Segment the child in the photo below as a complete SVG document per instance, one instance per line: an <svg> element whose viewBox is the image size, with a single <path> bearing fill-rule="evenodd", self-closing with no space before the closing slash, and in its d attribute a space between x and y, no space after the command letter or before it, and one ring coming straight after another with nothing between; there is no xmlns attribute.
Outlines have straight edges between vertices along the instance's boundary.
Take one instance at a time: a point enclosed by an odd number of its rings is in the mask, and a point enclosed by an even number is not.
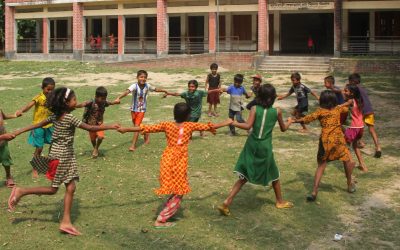
<svg viewBox="0 0 400 250"><path fill-rule="evenodd" d="M341 89L335 85L335 78L332 76L328 76L324 78L324 85L326 88L327 89L332 91L335 93L337 100L337 105L340 105L344 103L345 102L344 99ZM347 119L348 113L341 113L341 124L343 125Z"/></svg>
<svg viewBox="0 0 400 250"><path fill-rule="evenodd" d="M319 119L322 129L318 147L317 160L318 166L315 173L314 184L312 193L307 196L307 201L311 202L315 201L318 193L318 188L325 169L328 162L336 160L343 161L345 173L347 180L348 193L351 193L355 192L355 185L352 180L352 171L354 166L349 149L347 148L340 122L340 114L348 112L348 107L337 106L337 99L335 93L329 90L324 90L321 94L319 102L320 102L320 107L313 113L302 118L296 119L296 122L300 122L309 123L315 120Z"/></svg>
<svg viewBox="0 0 400 250"><path fill-rule="evenodd" d="M115 101L111 102L106 99L108 94L107 89L101 86L97 88L95 94L95 98L78 105L75 107L79 108L86 107L84 112L82 121L90 125L96 125L101 126L103 123L103 119L105 108L110 105L119 104ZM99 152L99 148L104 138L104 131L100 131L92 132L90 130L89 134L90 138L93 148L92 157L97 159Z"/></svg>
<svg viewBox="0 0 400 250"><path fill-rule="evenodd" d="M218 67L217 63L212 63L210 66L211 73L207 75L205 86L205 91L210 90L219 89L221 86L220 75L221 74L217 73ZM209 117L214 116L218 116L217 109L217 105L220 104L220 97L219 99L220 93L218 92L209 92L207 96L207 103L209 103L209 107L208 114ZM211 108L214 107L214 109Z"/></svg>
<svg viewBox="0 0 400 250"><path fill-rule="evenodd" d="M148 73L144 70L139 70L137 73L137 83L133 84L115 100L118 103L120 103L120 99L126 96L130 93L132 93L132 101L131 112L132 122L135 126L139 126L141 124L147 109L147 95L149 91L162 92L167 93L167 91L154 87L146 82L147 81ZM140 133L134 133L132 144L129 148L129 151L135 151L137 141ZM144 134L145 145L149 143L149 135Z"/></svg>
<svg viewBox="0 0 400 250"><path fill-rule="evenodd" d="M244 76L241 74L236 74L234 77L234 84L231 84L227 89L221 90L225 92L226 92L230 95L229 114L229 118L234 119L236 116L236 120L240 123L244 123L245 122L242 117L243 104L242 101L242 94L243 96L244 94L247 99L251 97L250 96L242 85ZM235 132L235 128L233 125L229 125L230 129L230 134L231 136L235 136L238 134Z"/></svg>
<svg viewBox="0 0 400 250"><path fill-rule="evenodd" d="M280 109L273 108L272 106L276 98L276 92L274 87L269 84L265 84L260 87L256 98L257 104L252 107L246 123L233 122L233 125L239 128L248 130L252 128L252 131L248 138L236 164L234 171L239 177L225 201L218 208L222 215L230 215L229 207L242 186L247 182L258 185L267 186L272 182L272 186L274 190L276 198L276 208L289 208L294 207L292 203L282 199L280 183L279 178L280 174L275 162L272 147L272 132L277 120L282 132L286 131L292 122L290 119L286 125L282 117L282 113Z"/></svg>
<svg viewBox="0 0 400 250"><path fill-rule="evenodd" d="M21 115L29 110L34 106L33 120L32 124L37 124L48 118L52 114L46 106L47 98L55 88L55 82L53 78L48 77L43 79L41 87L42 88L42 92L36 96L24 107L16 112L17 116ZM28 143L35 147L34 157L40 156L43 150L44 144L50 144L51 142L53 130L52 124L51 123L43 127L39 127L31 131L28 138ZM33 179L38 177L37 171L33 169L32 173Z"/></svg>
<svg viewBox="0 0 400 250"><path fill-rule="evenodd" d="M298 103L294 108L292 115L293 115L298 119L304 116L304 114L302 113L308 112L308 98L307 94L311 93L317 100L319 99L318 95L314 92L312 91L306 86L300 82L301 78L300 73L296 72L291 75L291 80L293 85L290 89L288 93L283 95L278 96L278 100L282 100L287 97L294 93L296 94L297 102ZM303 128L299 131L302 132L306 132L308 131L304 123L300 123L302 127Z"/></svg>
<svg viewBox="0 0 400 250"><path fill-rule="evenodd" d="M349 83L353 83L357 85L359 89L362 101L363 101L363 110L362 108L363 115L363 119L368 128L370 134L373 139L375 146L375 152L374 157L376 158L380 158L382 154L380 143L379 143L377 134L375 130L374 123L375 123L374 112L366 90L361 84L361 76L357 73L355 73L350 75L348 79ZM360 141L361 146L362 148L365 144Z"/></svg>
<svg viewBox="0 0 400 250"><path fill-rule="evenodd" d="M362 139L364 126L362 110L363 110L363 100L361 94L357 85L355 84L347 84L344 90L345 96L348 101L342 105L345 106L352 106L351 111L351 118L352 120L350 125L345 131L345 138L347 143L352 144L354 150L360 164L359 169L365 172L369 171L368 170L362 157L359 142Z"/></svg>
<svg viewBox="0 0 400 250"><path fill-rule="evenodd" d="M252 94L255 95L255 98L246 105L246 107L248 110L252 110L250 109L257 104L256 98L257 96L258 90L260 89L262 81L262 79L261 75L257 74L253 76L252 75L253 85L251 86Z"/></svg>
<svg viewBox="0 0 400 250"><path fill-rule="evenodd" d="M28 188L18 187L14 187L9 198L8 203L9 211L13 211L15 207L22 197L26 195L54 195L63 183L66 187L66 192L64 198L64 212L59 229L61 232L73 235L80 235L80 232L72 225L70 216L75 188L75 181L79 180L78 170L73 147L75 130L76 127L93 132L102 130L115 129L119 128L119 124L97 126L89 125L80 121L74 116L70 112L74 110L77 103L75 94L71 89L63 88L56 88L49 98L47 106L54 113L45 120L14 132L16 136L24 132L53 123L54 129L53 138L48 157L36 156L31 162L34 167L41 172L47 172L46 176L52 180L51 186L43 187L32 187Z"/></svg>
<svg viewBox="0 0 400 250"><path fill-rule="evenodd" d="M13 163L10 154L7 141L8 140L12 139L12 135L10 138L10 134L6 134L6 131L4 125L4 120L9 119L17 118L16 114L11 115L2 113L4 112L0 108L0 162L3 166L6 174L6 178L5 185L9 188L13 188L15 185L11 172L10 168Z"/></svg>
<svg viewBox="0 0 400 250"><path fill-rule="evenodd" d="M202 104L202 98L211 93L220 93L220 89L216 89L210 90L206 92L201 90L198 90L198 82L195 80L190 80L188 83L188 91L181 93L182 94L177 93L173 93L167 92L164 96L170 95L175 96L179 96L184 99L189 106L191 110L191 112L189 120L191 122L198 122L201 116ZM203 135L203 131L200 131L200 134Z"/></svg>
<svg viewBox="0 0 400 250"><path fill-rule="evenodd" d="M185 103L177 103L174 108L174 116L175 122L164 122L154 125L140 125L140 127L122 128L118 129L120 133L141 131L144 133L165 132L167 139L167 146L163 153L160 164L160 188L154 192L158 195L170 195L165 206L157 218L154 225L157 228L166 228L174 226L176 224L166 221L176 213L179 207L183 196L191 191L187 178L188 156L188 145L193 131L209 131L215 133L215 129L225 126L233 122L230 119L224 122L217 124L207 124L188 122L191 112L189 105Z"/></svg>

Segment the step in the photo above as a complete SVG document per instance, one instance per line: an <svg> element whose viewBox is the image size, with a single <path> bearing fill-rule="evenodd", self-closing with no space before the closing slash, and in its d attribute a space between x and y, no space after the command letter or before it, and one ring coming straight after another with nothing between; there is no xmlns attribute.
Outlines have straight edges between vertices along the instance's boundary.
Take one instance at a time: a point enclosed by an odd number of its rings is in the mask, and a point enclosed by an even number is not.
<svg viewBox="0 0 400 250"><path fill-rule="evenodd" d="M316 64L318 63L313 64L309 64L301 63L303 64L289 63L264 63L260 64L260 67L267 66L265 67L270 67L287 66L292 66L296 67L299 66L316 67L329 67L329 64Z"/></svg>

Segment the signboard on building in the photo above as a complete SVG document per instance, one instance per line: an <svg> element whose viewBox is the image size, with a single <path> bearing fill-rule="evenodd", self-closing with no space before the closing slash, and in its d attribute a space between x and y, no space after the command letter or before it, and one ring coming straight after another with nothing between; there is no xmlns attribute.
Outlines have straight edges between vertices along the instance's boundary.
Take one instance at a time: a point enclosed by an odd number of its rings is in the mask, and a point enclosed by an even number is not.
<svg viewBox="0 0 400 250"><path fill-rule="evenodd" d="M334 8L334 6L333 2L297 2L295 3L273 3L268 5L270 11L271 10L329 10Z"/></svg>

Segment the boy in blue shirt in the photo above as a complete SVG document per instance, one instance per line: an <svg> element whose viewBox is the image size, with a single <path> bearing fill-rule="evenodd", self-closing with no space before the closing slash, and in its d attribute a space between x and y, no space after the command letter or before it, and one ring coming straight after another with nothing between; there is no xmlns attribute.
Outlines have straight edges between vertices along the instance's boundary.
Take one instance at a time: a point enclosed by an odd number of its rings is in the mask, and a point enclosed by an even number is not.
<svg viewBox="0 0 400 250"><path fill-rule="evenodd" d="M243 107L242 98L243 94L246 98L250 98L252 96L247 93L245 89L242 85L244 77L242 74L236 74L234 77L234 84L232 84L226 89L225 89L221 91L227 92L230 96L229 112L229 116L233 121L236 116L236 118L237 122L241 123L245 122L243 118L242 117L242 113ZM235 128L233 125L229 125L231 135L234 136L238 134L235 132Z"/></svg>

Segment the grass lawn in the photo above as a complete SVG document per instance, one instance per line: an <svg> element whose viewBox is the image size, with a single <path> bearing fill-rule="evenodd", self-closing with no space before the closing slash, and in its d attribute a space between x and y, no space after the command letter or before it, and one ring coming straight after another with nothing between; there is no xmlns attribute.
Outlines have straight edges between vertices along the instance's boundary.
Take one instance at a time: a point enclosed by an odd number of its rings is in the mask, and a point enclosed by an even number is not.
<svg viewBox="0 0 400 250"><path fill-rule="evenodd" d="M248 134L242 130L239 137L229 137L227 128L221 128L215 137L209 134L203 139L196 132L189 148L189 175L192 192L183 199L182 208L173 219L178 222L175 227L168 229L154 229L152 225L165 197L158 197L152 192L158 185L159 161L166 142L163 134L151 134L149 145L143 146L143 137L139 139L139 147L135 153L128 152L132 134L123 135L109 130L101 147L99 159L91 159L91 145L87 131L77 130L75 137L75 149L81 178L74 199L72 214L73 223L84 234L78 238L59 234L58 224L63 208L64 187L54 196L28 196L23 198L14 213L8 213L6 209L10 190L0 182L0 249L44 249L48 248L71 249L119 249L123 248L140 249L180 248L189 249L295 249L346 248L351 249L400 248L400 209L399 122L398 109L400 105L399 76L381 75L363 75L363 82L369 91L376 112L377 130L383 149L383 158L373 159L374 149L370 135L365 130L364 137L367 144L363 155L370 172L366 173L355 172L358 182L356 194L348 194L342 164L338 162L330 163L323 178L317 202L312 204L305 202L305 195L311 191L316 163L316 155L320 128L318 122L311 124L310 134L301 134L297 132L299 125L295 124L288 132L282 133L276 127L273 140L275 157L280 170L284 198L295 203L295 208L288 210L279 210L274 207L275 197L272 188L246 184L231 206L232 217L221 217L215 207L223 201L237 178L232 171ZM109 99L113 99L128 87L135 78L137 69L116 67L111 65L73 62L14 62L0 61L0 107L7 113L12 113L29 102L40 90L41 79L46 76L55 77L58 86L69 86L75 90L79 102L93 98L96 86L105 85L109 91ZM23 134L9 144L14 163L12 173L19 186L50 185L44 177L34 181L31 177L30 159L34 150L27 142L28 134ZM203 85L207 70L189 69L151 70L149 82L166 89L181 91L187 88L186 82L192 78L198 79ZM164 98L152 92L144 122L149 124L172 119L172 106L183 99L173 97ZM131 125L129 107L131 97L127 96L120 105L108 107L105 114L105 123L118 122L125 126ZM220 121L227 118L229 99L225 93L221 98L220 117L211 119L206 115L207 107L205 99L201 122ZM264 75L266 80L275 85L279 93L288 91L290 85L289 76ZM30 124L32 117L32 110L20 118L6 121L6 130L11 131ZM304 77L304 83L319 92L324 88L317 76ZM293 96L274 104L283 108L286 118L295 102ZM235 73L227 71L221 73L226 84L230 83ZM337 232L345 236L341 241L336 242L332 239ZM345 77L338 76L337 85L343 87ZM311 110L315 110L317 103L310 95ZM82 117L82 109L72 112L75 116ZM248 77L244 85L249 90L250 82ZM249 77L254 71L240 72ZM0 178L4 178L4 171L0 171Z"/></svg>

